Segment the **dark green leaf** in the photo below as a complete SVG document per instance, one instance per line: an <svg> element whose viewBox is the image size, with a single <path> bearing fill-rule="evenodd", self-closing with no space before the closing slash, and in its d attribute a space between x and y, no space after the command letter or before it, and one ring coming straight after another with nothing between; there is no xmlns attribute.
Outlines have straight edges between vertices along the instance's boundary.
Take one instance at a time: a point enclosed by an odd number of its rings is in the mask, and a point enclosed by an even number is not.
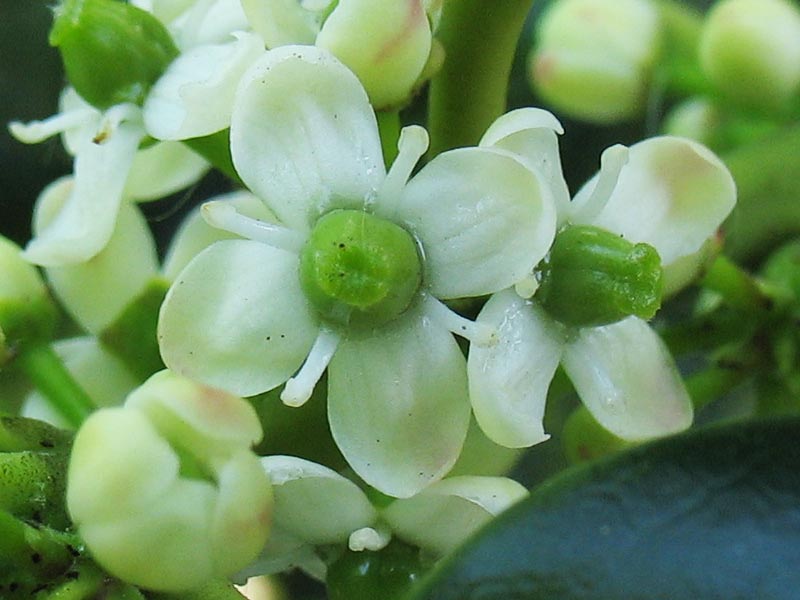
<svg viewBox="0 0 800 600"><path fill-rule="evenodd" d="M527 500L509 510L437 569L412 597L416 600L556 599L561 600L672 600L676 599L729 600L772 600L797 598L800 587L800 436L800 418L716 426L644 445L608 459L572 469L538 487Z"/></svg>

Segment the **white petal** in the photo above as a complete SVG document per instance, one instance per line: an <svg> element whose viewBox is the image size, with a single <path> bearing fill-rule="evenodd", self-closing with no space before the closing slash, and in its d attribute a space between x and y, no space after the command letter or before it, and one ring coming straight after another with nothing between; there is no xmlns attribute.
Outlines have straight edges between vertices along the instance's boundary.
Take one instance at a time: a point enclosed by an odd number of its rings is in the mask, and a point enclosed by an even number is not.
<svg viewBox="0 0 800 600"><path fill-rule="evenodd" d="M242 0L241 4L253 30L260 34L268 48L292 44L313 44L316 37L321 27L322 13L309 11L303 6L303 2L296 0Z"/></svg>
<svg viewBox="0 0 800 600"><path fill-rule="evenodd" d="M544 431L542 424L548 388L560 360L564 341L564 333L534 302L521 299L509 289L492 296L476 320L496 327L499 343L488 347L471 346L468 359L470 394L475 417L486 435L498 444L509 447L527 447L544 441L550 437Z"/></svg>
<svg viewBox="0 0 800 600"><path fill-rule="evenodd" d="M192 48L199 45L221 43L229 41L232 32L244 31L250 29L247 20L239 0L201 0L192 2L191 6L170 24L169 28L179 49L184 50Z"/></svg>
<svg viewBox="0 0 800 600"><path fill-rule="evenodd" d="M190 262L192 258L205 248L217 241L238 237L228 232L208 225L201 215L201 207L197 206L185 219L173 237L163 264L163 273L170 281L175 279L179 272ZM256 196L246 191L238 191L213 198L212 201L230 203L238 213L254 219L269 222L275 222L276 218Z"/></svg>
<svg viewBox="0 0 800 600"><path fill-rule="evenodd" d="M250 240L225 240L208 247L191 261L174 282L162 306L159 321L159 343L163 359L169 368L188 377L242 396L249 396L274 388L287 380L301 365L316 338L318 326L299 286L297 256Z"/></svg>
<svg viewBox="0 0 800 600"><path fill-rule="evenodd" d="M360 208L371 202L385 175L382 154L375 117L364 90L353 74L330 54L317 48L287 46L266 53L243 77L237 92L231 124L231 152L237 172L252 191L262 198L286 225L301 230L307 229L319 215L333 208Z"/></svg>
<svg viewBox="0 0 800 600"><path fill-rule="evenodd" d="M334 439L354 471L368 483L384 493L398 497L408 497L440 478L452 467L463 445L469 422L469 409L464 359L452 335L418 316L415 310L396 323L376 330L373 335L343 340L329 367L329 419Z"/></svg>
<svg viewBox="0 0 800 600"><path fill-rule="evenodd" d="M87 331L98 334L115 319L158 273L158 263L154 239L149 227L140 211L133 205L122 202L114 227L113 233L104 248L88 261L71 265L48 267L45 271L50 285L68 313ZM62 178L44 189L37 203L34 218L34 231L47 228L52 219L58 218L64 204L71 198L73 183L71 178Z"/></svg>
<svg viewBox="0 0 800 600"><path fill-rule="evenodd" d="M479 528L501 512L527 495L527 490L520 484L510 479L499 477L462 476L449 478L433 484L412 498L397 500L382 512L382 517L402 539L441 556L453 550Z"/></svg>
<svg viewBox="0 0 800 600"><path fill-rule="evenodd" d="M157 139L166 140L178 140L209 135L229 126L235 90L243 73L265 50L257 35L239 32L236 40L225 44L211 44L196 47L182 54L172 62L150 91L144 105L144 120L148 133Z"/></svg>
<svg viewBox="0 0 800 600"><path fill-rule="evenodd" d="M259 459L273 484L274 502L274 522L278 528L310 544L343 544L354 531L374 524L377 514L363 491L354 483L327 467L299 458L288 456L270 456Z"/></svg>
<svg viewBox="0 0 800 600"><path fill-rule="evenodd" d="M24 255L31 263L47 266L57 266L87 261L98 253L108 242L112 234L121 202L124 185L138 145L144 133L140 124L133 122L123 122L98 134L106 136L81 147L75 160L74 171L74 186L69 197L57 215L38 231L26 248Z"/></svg>
<svg viewBox="0 0 800 600"><path fill-rule="evenodd" d="M185 188L198 181L210 168L208 162L180 142L164 142L155 144L136 153L125 187L124 196L134 201L156 200Z"/></svg>
<svg viewBox="0 0 800 600"><path fill-rule="evenodd" d="M517 161L492 150L476 148L468 148L450 151L438 156L407 184L395 217L412 230L422 245L426 265L428 286L432 294L440 298L455 298L488 294L510 286L525 278L548 251L555 234L556 214L550 193L541 187L537 178Z"/></svg>
<svg viewBox="0 0 800 600"><path fill-rule="evenodd" d="M552 113L542 109L529 107L511 111L499 117L486 131L480 142L480 146L500 149L511 153L524 164L542 177L552 193L560 218L566 215L570 200L570 195L562 172L557 135L563 134L562 125Z"/></svg>
<svg viewBox="0 0 800 600"><path fill-rule="evenodd" d="M695 253L708 238L712 236L734 206L736 198L735 184L726 167L710 150L695 142L681 138L665 136L646 140L631 147L628 164L622 169L618 183L608 203L592 224L623 235L631 242L645 242L655 246L665 266L680 257ZM597 175L576 194L575 203L582 203L585 196L592 193Z"/></svg>
<svg viewBox="0 0 800 600"><path fill-rule="evenodd" d="M641 319L631 317L610 325L579 330L576 338L567 342L562 363L584 404L601 425L619 437L629 440L640 440L677 432L691 426L693 414L692 404L672 357L657 334Z"/></svg>

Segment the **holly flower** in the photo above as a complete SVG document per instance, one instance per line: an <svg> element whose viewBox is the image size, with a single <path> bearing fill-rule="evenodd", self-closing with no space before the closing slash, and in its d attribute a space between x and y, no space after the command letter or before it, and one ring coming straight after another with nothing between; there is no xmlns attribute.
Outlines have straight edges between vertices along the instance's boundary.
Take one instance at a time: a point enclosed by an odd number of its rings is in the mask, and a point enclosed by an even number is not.
<svg viewBox="0 0 800 600"><path fill-rule="evenodd" d="M311 46L286 46L268 52L244 75L236 95L231 122L231 152L242 181L278 216L279 224L255 220L216 202L203 206L208 222L250 239L218 242L196 256L176 279L166 297L159 319L159 342L164 363L177 372L246 397L286 384L280 397L288 405L303 405L326 368L328 372L328 413L333 437L355 472L376 489L393 496L408 497L447 474L462 448L470 417L465 361L452 332L482 346L493 343L493 328L475 324L448 309L441 300L490 294L524 280L549 247L555 231L555 212L549 195L532 172L506 153L489 148L463 148L439 155L409 180L410 173L427 147L427 132L414 126L402 130L398 156L386 173L376 120L365 91L355 76L330 53Z"/></svg>
<svg viewBox="0 0 800 600"><path fill-rule="evenodd" d="M299 567L324 581L326 568L317 550L333 545L344 546L355 552L381 550L395 537L424 551L428 557L437 559L447 555L487 522L527 495L527 490L517 482L505 477L463 475L444 479L429 486L412 497L392 500L387 498L373 499L352 481L333 470L316 463L292 456L270 456L259 459L273 486L273 529L270 539L258 559L245 570L247 576L280 572L292 567Z"/></svg>
<svg viewBox="0 0 800 600"><path fill-rule="evenodd" d="M597 286L595 295L582 296L575 280L602 277L602 270L572 270L557 298L545 301L534 286L523 291L526 298L509 289L493 296L483 308L476 322L496 328L500 342L490 347L471 346L468 363L471 401L477 421L490 439L509 447L531 446L547 439L542 422L548 387L560 363L587 409L603 427L625 440L640 440L679 431L692 424L693 406L670 353L641 315L651 316L658 309L659 294L636 307L636 289L648 277L650 290L658 292L658 261L668 270L700 250L708 238L713 235L735 204L735 184L728 170L712 152L696 142L676 137L651 138L627 148L617 145L604 151L601 170L571 200L560 169L556 134L563 130L551 113L537 109L524 109L504 115L485 135L480 146L508 150L549 181L558 210L560 230L548 260L553 263L563 235L567 241L577 233L583 243L602 238L604 251L627 245L616 278ZM603 311L615 312L614 302L624 302L633 289L634 302L612 318L603 319ZM587 251L586 246L566 251L576 258ZM565 310L554 317L554 306Z"/></svg>

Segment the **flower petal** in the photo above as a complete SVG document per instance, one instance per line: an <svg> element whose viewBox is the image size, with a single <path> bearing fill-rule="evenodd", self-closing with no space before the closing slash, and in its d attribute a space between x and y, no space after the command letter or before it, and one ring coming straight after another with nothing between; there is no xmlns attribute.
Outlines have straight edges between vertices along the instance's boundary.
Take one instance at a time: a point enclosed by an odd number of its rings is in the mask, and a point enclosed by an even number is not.
<svg viewBox="0 0 800 600"><path fill-rule="evenodd" d="M113 232L105 247L90 260L71 265L48 267L46 271L48 281L66 310L85 330L98 334L115 319L158 273L158 264L154 239L144 217L134 205L122 202ZM34 217L34 230L46 229L51 221L61 213L64 204L74 195L72 178L62 178L45 188L37 202Z"/></svg>
<svg viewBox="0 0 800 600"><path fill-rule="evenodd" d="M163 142L138 151L135 155L124 191L124 196L134 201L156 200L185 188L198 181L210 168L208 162L180 142Z"/></svg>
<svg viewBox="0 0 800 600"><path fill-rule="evenodd" d="M74 186L70 195L57 215L38 231L26 248L24 255L32 263L47 266L57 266L87 261L94 256L105 246L112 234L122 199L123 188L139 142L144 134L143 128L137 122L123 122L100 131L94 141L83 145L76 156L74 167Z"/></svg>
<svg viewBox="0 0 800 600"><path fill-rule="evenodd" d="M145 126L150 135L160 140L179 140L210 135L229 126L236 87L243 73L264 51L261 41L255 34L238 33L235 41L222 44L210 44L196 47L182 54L172 62L150 91L143 108Z"/></svg>
<svg viewBox="0 0 800 600"><path fill-rule="evenodd" d="M377 330L374 334L342 340L329 366L329 419L334 439L353 470L368 483L384 493L398 497L408 497L445 475L458 457L468 429L469 409L464 359L453 336L412 311L397 322Z"/></svg>
<svg viewBox="0 0 800 600"><path fill-rule="evenodd" d="M287 226L304 231L321 214L332 208L361 208L371 201L385 174L376 120L363 88L353 74L329 53L319 48L287 46L268 52L245 73L237 91L231 124L231 150L234 164L241 178L256 195L260 196Z"/></svg>
<svg viewBox="0 0 800 600"><path fill-rule="evenodd" d="M169 24L169 29L179 49L186 50L204 44L222 43L230 40L231 32L248 31L249 25L239 0L193 0L180 15Z"/></svg>
<svg viewBox="0 0 800 600"><path fill-rule="evenodd" d="M382 517L392 528L397 535L406 541L442 556L453 550L469 536L493 517L527 495L527 490L520 484L510 479L499 477L462 476L449 478L433 484L412 498L397 500L382 512Z"/></svg>
<svg viewBox="0 0 800 600"><path fill-rule="evenodd" d="M514 159L491 150L478 148L466 148L447 152L438 156L407 184L396 212L396 218L407 225L419 239L423 249L427 271L427 282L431 293L439 298L456 298L488 294L513 285L526 277L547 252L555 236L556 212L550 195L531 172Z"/></svg>
<svg viewBox="0 0 800 600"><path fill-rule="evenodd" d="M630 147L628 164L622 168L618 182L608 202L592 224L620 234L632 242L645 242L654 246L659 253L663 264L667 265L679 258L696 252L721 224L736 202L736 189L732 176L718 157L702 145L684 138L662 136L640 142ZM578 206L592 193L597 175L575 195L574 201Z"/></svg>
<svg viewBox="0 0 800 600"><path fill-rule="evenodd" d="M543 109L529 107L511 111L497 118L484 134L479 145L483 147L490 147L510 152L519 160L542 177L552 193L560 219L567 214L570 201L570 195L562 172L557 135L564 134L561 124L553 114Z"/></svg>
<svg viewBox="0 0 800 600"><path fill-rule="evenodd" d="M497 327L498 344L486 347L471 346L468 359L468 369L471 401L476 419L486 435L498 444L508 447L527 447L547 440L550 436L545 434L542 423L548 388L560 360L564 341L564 334L535 302L523 300L510 290L506 290L491 297L478 316L477 321Z"/></svg>
<svg viewBox="0 0 800 600"><path fill-rule="evenodd" d="M581 329L566 345L562 363L584 405L601 425L619 437L628 440L641 440L681 431L691 425L693 414L692 403L672 358L662 341L646 322L634 316L610 325Z"/></svg>
<svg viewBox="0 0 800 600"><path fill-rule="evenodd" d="M263 39L268 48L294 44L313 44L316 37L321 27L322 11L313 12L307 9L297 0L241 0L242 7L252 27Z"/></svg>
<svg viewBox="0 0 800 600"><path fill-rule="evenodd" d="M251 240L225 240L208 247L191 261L174 282L162 306L159 321L159 344L165 364L174 371L196 380L241 396L249 396L274 388L288 379L303 362L317 335L317 323L299 286L297 256Z"/></svg>
<svg viewBox="0 0 800 600"><path fill-rule="evenodd" d="M375 523L377 514L364 492L354 483L329 468L303 459L290 456L270 456L259 459L273 484L274 504L274 520L276 527L310 544L324 544L345 543L352 532Z"/></svg>

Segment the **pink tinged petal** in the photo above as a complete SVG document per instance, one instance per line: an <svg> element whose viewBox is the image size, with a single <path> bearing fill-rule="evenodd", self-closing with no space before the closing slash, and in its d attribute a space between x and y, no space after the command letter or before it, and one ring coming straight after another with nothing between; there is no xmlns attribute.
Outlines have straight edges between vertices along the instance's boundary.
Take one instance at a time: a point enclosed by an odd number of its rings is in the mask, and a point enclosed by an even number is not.
<svg viewBox="0 0 800 600"><path fill-rule="evenodd" d="M197 206L184 220L170 243L163 265L163 273L171 282L191 260L194 256L214 242L239 237L234 234L208 225L201 213L201 208ZM211 201L231 204L238 214L266 222L275 222L276 218L257 197L246 191L238 191L216 197Z"/></svg>
<svg viewBox="0 0 800 600"><path fill-rule="evenodd" d="M162 357L169 368L188 377L241 396L250 396L273 388L285 382L302 364L317 335L317 322L299 286L297 256L259 243L247 240L225 240L208 247L191 261L174 282L162 306L159 321L159 341Z"/></svg>
<svg viewBox="0 0 800 600"><path fill-rule="evenodd" d="M364 86L374 106L379 109L400 104L407 100L428 59L432 41L429 21L420 0L339 0L337 6L325 22L316 40L316 45L329 50L355 73Z"/></svg>
<svg viewBox="0 0 800 600"><path fill-rule="evenodd" d="M210 44L196 47L182 54L172 63L149 92L143 110L145 126L150 135L160 140L179 140L209 135L229 126L236 87L243 73L265 50L257 35L246 33L237 33L237 40L223 44Z"/></svg>
<svg viewBox="0 0 800 600"><path fill-rule="evenodd" d="M646 322L633 316L610 325L579 330L576 337L567 343L562 363L583 403L601 425L619 437L628 440L641 440L678 432L690 427L693 416L692 403L672 358L662 341Z"/></svg>
<svg viewBox="0 0 800 600"><path fill-rule="evenodd" d="M264 55L244 75L237 92L231 123L231 149L234 165L242 179L254 193L264 199L283 223L298 230L307 230L318 216L333 208L361 208L373 202L377 190L386 175L375 117L364 90L353 74L329 53L316 47L280 47Z"/></svg>
<svg viewBox="0 0 800 600"><path fill-rule="evenodd" d="M412 498L397 500L382 512L382 517L391 527L397 536L437 555L442 556L453 550L478 529L498 514L527 495L527 490L520 484L510 479L499 477L460 476L445 479L433 484Z"/></svg>
<svg viewBox="0 0 800 600"><path fill-rule="evenodd" d="M268 49L291 44L313 44L321 26L322 16L322 11L315 12L307 9L297 0L242 0L241 4L251 26L263 39Z"/></svg>
<svg viewBox="0 0 800 600"><path fill-rule="evenodd" d="M724 165L710 150L695 142L681 138L665 136L639 142L630 148L629 162L621 171L618 183L605 207L592 224L620 234L633 242L645 242L654 246L661 256L663 264L667 265L679 258L696 252L721 224L735 204L736 190L734 180ZM581 203L594 187L596 176L576 194L575 202Z"/></svg>
<svg viewBox="0 0 800 600"><path fill-rule="evenodd" d="M334 439L354 471L370 485L391 496L408 497L444 476L456 461L466 436L470 416L464 358L450 333L412 312L394 323L375 331L373 335L343 340L329 366L329 419Z"/></svg>
<svg viewBox="0 0 800 600"><path fill-rule="evenodd" d="M109 325L158 273L158 264L154 239L144 217L134 205L122 203L112 235L103 249L87 261L72 265L48 267L45 271L50 285L68 313L86 330L96 334ZM68 201L74 193L72 178L62 178L45 188L37 202L34 217L34 231L46 230L49 225L63 210L64 203Z"/></svg>
<svg viewBox="0 0 800 600"><path fill-rule="evenodd" d="M376 523L377 514L365 494L356 484L328 468L306 460L289 456L270 456L259 459L273 485L274 499L274 520L276 528L310 544L345 544L352 532Z"/></svg>
<svg viewBox="0 0 800 600"><path fill-rule="evenodd" d="M467 148L450 151L438 156L407 184L396 213L397 220L405 224L419 239L425 259L428 288L434 296L445 299L488 294L510 286L529 276L533 268L545 255L554 239L556 224L556 212L549 191L542 187L534 174L515 160L496 151L479 148Z"/></svg>
<svg viewBox="0 0 800 600"><path fill-rule="evenodd" d="M542 109L529 107L511 111L499 117L487 130L480 142L480 147L490 147L508 152L540 176L550 190L561 221L566 216L570 201L570 195L562 171L557 136L564 133L562 125L552 113Z"/></svg>
<svg viewBox="0 0 800 600"><path fill-rule="evenodd" d="M488 347L471 346L468 359L468 369L471 401L476 419L486 435L495 442L505 447L527 447L547 440L550 436L543 431L543 418L548 389L562 354L564 343L564 331L534 303L520 298L509 289L492 296L478 316L478 322L492 325L497 329L498 343Z"/></svg>
<svg viewBox="0 0 800 600"><path fill-rule="evenodd" d="M124 191L124 196L134 201L156 200L185 188L197 182L210 168L210 164L183 144L176 142L165 142L152 145L148 148L140 150L135 155Z"/></svg>
<svg viewBox="0 0 800 600"><path fill-rule="evenodd" d="M122 198L123 188L139 142L144 134L143 128L136 122L107 123L101 128L93 142L86 144L80 148L74 164L74 187L59 213L38 231L25 250L24 255L30 262L45 266L56 266L85 262L97 254L108 242L113 232Z"/></svg>

